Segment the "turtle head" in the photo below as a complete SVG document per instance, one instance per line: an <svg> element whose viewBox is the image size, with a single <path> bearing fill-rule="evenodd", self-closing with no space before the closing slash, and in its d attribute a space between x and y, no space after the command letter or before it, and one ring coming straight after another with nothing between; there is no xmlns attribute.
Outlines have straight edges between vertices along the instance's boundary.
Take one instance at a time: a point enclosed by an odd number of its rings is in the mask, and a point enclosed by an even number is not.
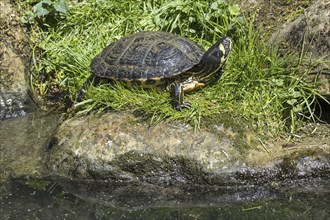
<svg viewBox="0 0 330 220"><path fill-rule="evenodd" d="M200 81L204 83L208 83L211 81L220 79L221 75L222 75L220 71L226 62L231 49L232 45L231 41L229 37L224 37L218 41L206 51L201 60L199 64L196 65L196 76L199 80Z"/></svg>
<svg viewBox="0 0 330 220"><path fill-rule="evenodd" d="M220 61L223 65L226 61L230 52L232 47L232 43L229 37L225 37L223 38L219 41L218 49L222 52L220 53L222 53Z"/></svg>
<svg viewBox="0 0 330 220"><path fill-rule="evenodd" d="M216 66L220 67L225 64L231 49L232 45L231 41L229 37L223 37L222 39L217 42L211 47L208 49L203 58L205 63L206 62L209 65Z"/></svg>

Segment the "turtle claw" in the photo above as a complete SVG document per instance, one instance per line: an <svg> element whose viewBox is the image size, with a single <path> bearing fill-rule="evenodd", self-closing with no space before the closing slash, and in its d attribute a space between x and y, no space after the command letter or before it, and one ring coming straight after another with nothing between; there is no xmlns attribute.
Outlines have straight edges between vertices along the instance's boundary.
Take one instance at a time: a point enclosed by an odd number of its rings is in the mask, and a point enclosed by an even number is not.
<svg viewBox="0 0 330 220"><path fill-rule="evenodd" d="M76 100L77 102L81 102L83 99L85 94L83 90L84 89L79 89Z"/></svg>
<svg viewBox="0 0 330 220"><path fill-rule="evenodd" d="M179 111L183 110L181 109L190 108L192 106L190 102L186 101L181 104L177 103L178 104L174 104L173 108Z"/></svg>

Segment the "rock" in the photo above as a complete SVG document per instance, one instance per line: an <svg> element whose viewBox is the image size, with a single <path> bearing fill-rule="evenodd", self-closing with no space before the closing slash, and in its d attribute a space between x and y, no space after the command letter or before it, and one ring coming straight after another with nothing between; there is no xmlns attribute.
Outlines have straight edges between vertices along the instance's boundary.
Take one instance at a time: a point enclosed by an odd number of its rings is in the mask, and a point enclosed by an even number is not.
<svg viewBox="0 0 330 220"><path fill-rule="evenodd" d="M230 125L226 123L210 124L208 128L194 132L191 128L180 125L159 124L150 126L129 114L109 113L99 116L92 116L71 119L62 123L48 145L48 152L45 159L46 163L46 173L51 176L63 187L67 190L82 198L121 207L125 206L134 207L155 207L167 204L175 204L196 203L197 205L217 203L217 201L242 201L273 196L271 192L281 190L283 184L290 188L301 183L300 189L312 182L315 190L319 187L324 189L324 183L330 175L330 142L329 135L317 141L323 145L310 146L283 146L266 143L268 152L262 149L261 144L257 142L255 137L244 129L239 130L235 124ZM321 181L318 186L318 177Z"/></svg>
<svg viewBox="0 0 330 220"><path fill-rule="evenodd" d="M79 178L91 178L106 179L111 178L134 179L139 178L155 182L170 184L187 181L187 178L200 178L201 169L216 170L240 163L240 150L244 152L244 144L239 147L233 147L233 142L241 142L242 137L230 128L223 125L215 125L211 127L214 133L202 130L195 133L188 127L181 125L158 124L154 126L150 126L129 114L110 113L103 115L72 119L63 123L59 128L53 139L47 163L48 168L53 175L68 176ZM177 178L170 178L178 174L182 176Z"/></svg>
<svg viewBox="0 0 330 220"><path fill-rule="evenodd" d="M34 112L21 117L11 118L0 122L0 165L1 169L0 176L0 183L6 181L8 177L39 177L43 172L43 166L42 155L44 151L43 147L46 140L50 137L57 125L60 115L56 114L48 115L42 112Z"/></svg>
<svg viewBox="0 0 330 220"><path fill-rule="evenodd" d="M329 1L325 0L291 1L285 1L277 0L273 1L259 0L242 0L238 1L242 12L248 15L254 19L255 26L261 27L262 35L266 37L271 36L269 40L270 44L280 45L284 51L295 51L299 53L303 52L307 55L305 60L311 59L313 61L323 60L321 64L307 76L306 81L312 83L317 82L317 88L319 93L330 101L330 52L330 8ZM330 113L328 106L322 110Z"/></svg>
<svg viewBox="0 0 330 220"><path fill-rule="evenodd" d="M34 111L35 107L34 103L28 94L29 88L29 76L27 66L29 65L31 54L27 35L20 25L18 20L18 16L10 2L6 0L0 0L0 9L1 7L0 22L1 28L0 35L2 36L0 40L0 85L0 120L2 119L24 115L28 112Z"/></svg>
<svg viewBox="0 0 330 220"><path fill-rule="evenodd" d="M279 30L272 35L270 42L274 42L277 44L281 43L290 51L302 52L306 53L309 58L314 61L323 60L323 62L314 73L307 78L313 82L317 77L319 92L330 100L330 51L330 3L326 0L318 0L309 7L294 21L284 24L283 27L279 27Z"/></svg>
<svg viewBox="0 0 330 220"><path fill-rule="evenodd" d="M276 32L272 35L272 40L280 41L284 41L287 45L290 50L294 50L300 52L304 45L304 49L311 53L313 57L318 58L323 58L326 60L330 58L330 3L326 0L319 0L309 7L295 20L291 22L287 23Z"/></svg>
<svg viewBox="0 0 330 220"><path fill-rule="evenodd" d="M251 12L256 10L259 6L260 8L260 4L264 3L264 0L240 0L242 1L238 1L238 3L240 7L241 11L251 13Z"/></svg>
<svg viewBox="0 0 330 220"><path fill-rule="evenodd" d="M164 123L151 126L128 113L108 113L103 115L91 116L70 119L61 124L48 145L48 152L46 160L47 171L50 175L68 178L108 180L112 179L127 181L137 180L162 185L179 185L183 183L217 184L211 181L211 176L215 177L226 172L248 168L253 169L272 167L288 155L287 146L283 147L279 144L261 142L240 122L220 122L224 119L218 119L218 123L213 122L208 125L208 129L202 129L195 132L190 128L182 125L172 125ZM329 127L323 127L325 134L319 134L318 143L323 143L322 147L315 144L311 151L330 153ZM299 147L293 148L302 151L311 147L298 142ZM301 136L300 141L305 139ZM294 150L289 154L297 152ZM309 144L314 143L308 140Z"/></svg>

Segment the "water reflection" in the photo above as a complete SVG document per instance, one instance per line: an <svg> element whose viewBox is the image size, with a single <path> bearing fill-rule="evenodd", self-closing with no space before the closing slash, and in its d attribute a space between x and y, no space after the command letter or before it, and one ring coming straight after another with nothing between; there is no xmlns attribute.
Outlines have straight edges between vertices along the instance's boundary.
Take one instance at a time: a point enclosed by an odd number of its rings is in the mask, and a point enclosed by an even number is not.
<svg viewBox="0 0 330 220"><path fill-rule="evenodd" d="M96 198L82 199L77 197L63 189L60 185L52 181L39 180L39 182L33 181L28 181L24 179L15 179L2 186L1 191L1 206L0 211L1 219L206 219L302 219L330 219L329 202L330 204L329 181L317 184L322 187L314 191L312 187L308 192L298 192L301 190L284 190L280 193L270 198L262 198L250 201L218 201L218 203L210 203L203 206L197 206L194 201L189 207L188 203L183 206L179 203L179 198L177 205L173 204L150 206L147 209L142 207L136 210L129 210L122 207L116 207ZM40 189L30 186L39 184ZM172 195L173 201L177 199ZM318 190L324 187L323 190Z"/></svg>

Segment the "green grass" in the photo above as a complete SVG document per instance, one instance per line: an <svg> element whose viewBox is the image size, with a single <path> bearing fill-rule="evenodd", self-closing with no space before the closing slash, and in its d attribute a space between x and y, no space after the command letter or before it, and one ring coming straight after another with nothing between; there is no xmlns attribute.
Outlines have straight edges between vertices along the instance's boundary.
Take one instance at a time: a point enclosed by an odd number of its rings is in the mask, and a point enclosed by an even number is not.
<svg viewBox="0 0 330 220"><path fill-rule="evenodd" d="M142 30L159 30L168 31L188 38L195 41L206 48L225 35L230 35L233 41L233 48L223 76L220 82L184 97L192 103L192 107L179 112L171 108L170 94L154 90L144 90L136 88L128 89L119 84L113 85L102 85L88 89L85 100L80 103L76 103L71 111L78 115L126 110L135 112L144 117L150 122L156 122L165 120L180 121L191 123L197 128L204 117L215 117L219 114L225 113L235 117L243 117L260 133L275 135L280 135L289 132L293 133L298 129L301 122L306 119L314 120L313 108L315 99L318 95L315 89L315 85L305 82L303 76L309 73L312 65L303 66L303 56L292 53L281 55L278 48L269 46L260 38L260 34L252 28L252 22L246 22L240 15L236 5L222 1L213 2L189 0L185 1L123 1L119 3L112 1L95 1L87 0L77 3L68 2L68 12L58 17L53 13L52 23L47 23L50 19L38 19L42 29L33 28L33 32L37 40L37 50L42 53L35 58L35 70L31 80L34 90L43 97L56 94L64 94L72 100L76 98L77 91L90 75L89 64L92 58L102 50L108 44L126 35Z"/></svg>

